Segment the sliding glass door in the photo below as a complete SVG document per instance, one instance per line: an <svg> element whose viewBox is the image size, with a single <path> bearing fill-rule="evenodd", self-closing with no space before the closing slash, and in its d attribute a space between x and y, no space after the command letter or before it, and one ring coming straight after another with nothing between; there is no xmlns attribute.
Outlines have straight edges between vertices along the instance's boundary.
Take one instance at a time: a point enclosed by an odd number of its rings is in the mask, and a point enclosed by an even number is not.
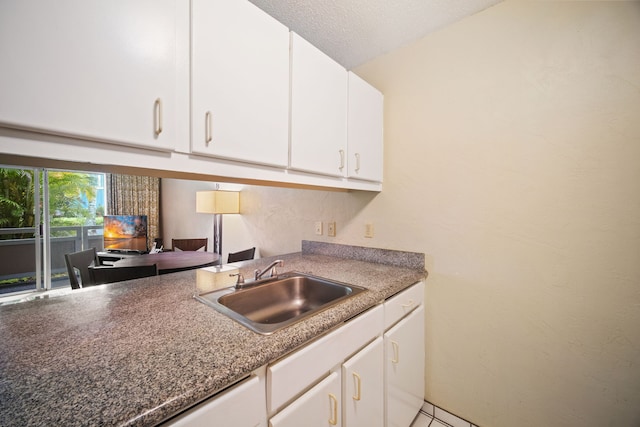
<svg viewBox="0 0 640 427"><path fill-rule="evenodd" d="M64 255L93 247L102 250L102 219L105 207L104 174L42 169L23 169L8 167L0 167L0 256L3 261L0 267L0 294L57 288L70 286L68 279Z"/></svg>
<svg viewBox="0 0 640 427"><path fill-rule="evenodd" d="M64 254L76 252L94 247L98 251L103 249L102 221L104 213L104 174L63 171L47 170L48 181L47 192L49 196L49 230L51 253L50 257L52 288L70 286L68 279Z"/></svg>
<svg viewBox="0 0 640 427"><path fill-rule="evenodd" d="M40 289L43 288L41 259L40 228L40 174L38 170L32 169L0 168L0 260L0 293L8 293Z"/></svg>

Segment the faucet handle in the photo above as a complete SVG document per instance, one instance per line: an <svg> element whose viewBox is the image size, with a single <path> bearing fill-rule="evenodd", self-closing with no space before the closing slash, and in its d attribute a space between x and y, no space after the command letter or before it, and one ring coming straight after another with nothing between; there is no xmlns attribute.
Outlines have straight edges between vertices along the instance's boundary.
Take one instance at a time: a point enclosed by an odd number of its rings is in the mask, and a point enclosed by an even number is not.
<svg viewBox="0 0 640 427"><path fill-rule="evenodd" d="M232 277L237 276L237 280L235 285L236 287L237 288L244 284L244 276L240 273L237 273L233 274L229 274L229 277Z"/></svg>

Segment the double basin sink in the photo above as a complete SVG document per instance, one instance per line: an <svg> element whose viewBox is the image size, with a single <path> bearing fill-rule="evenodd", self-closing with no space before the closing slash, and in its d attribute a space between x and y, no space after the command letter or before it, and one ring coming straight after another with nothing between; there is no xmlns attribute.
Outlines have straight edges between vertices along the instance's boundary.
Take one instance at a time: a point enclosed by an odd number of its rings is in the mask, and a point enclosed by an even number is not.
<svg viewBox="0 0 640 427"><path fill-rule="evenodd" d="M365 291L364 288L298 272L289 272L267 279L263 279L248 287L237 289L233 287L194 296L195 298L258 333L267 335L301 320L309 316Z"/></svg>

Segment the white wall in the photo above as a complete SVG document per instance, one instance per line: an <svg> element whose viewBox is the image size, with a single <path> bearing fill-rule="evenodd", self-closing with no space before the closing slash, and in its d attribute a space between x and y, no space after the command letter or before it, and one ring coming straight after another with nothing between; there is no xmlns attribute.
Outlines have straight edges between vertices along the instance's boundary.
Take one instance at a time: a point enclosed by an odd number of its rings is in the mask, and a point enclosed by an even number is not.
<svg viewBox="0 0 640 427"><path fill-rule="evenodd" d="M243 224L238 241L260 247L264 255L297 251L302 238L423 252L427 253L426 399L482 426L640 426L640 171L640 2L545 2L507 1L355 70L385 93L385 180L383 193L342 193L247 186L243 190ZM315 237L313 222L337 220L338 237ZM365 222L374 222L375 238L363 238ZM225 244L230 249L230 233L225 217ZM210 222L204 219L197 230L210 231ZM192 212L195 202L177 204Z"/></svg>

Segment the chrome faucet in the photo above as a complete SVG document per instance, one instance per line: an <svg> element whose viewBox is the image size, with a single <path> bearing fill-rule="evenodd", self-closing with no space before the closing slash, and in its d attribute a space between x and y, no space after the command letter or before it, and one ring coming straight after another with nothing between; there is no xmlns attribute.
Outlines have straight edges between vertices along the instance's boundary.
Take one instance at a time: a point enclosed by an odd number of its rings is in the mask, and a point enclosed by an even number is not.
<svg viewBox="0 0 640 427"><path fill-rule="evenodd" d="M261 271L261 270L257 269L255 270L254 275L254 280L258 280L262 278L268 273L269 273L269 275L265 277L272 277L277 275L276 266L283 267L284 265L284 261L282 260L276 260L271 263L271 264Z"/></svg>
<svg viewBox="0 0 640 427"><path fill-rule="evenodd" d="M264 279L277 276L276 266L283 267L285 262L282 260L277 260L273 262L263 270L256 269L254 272L254 278L245 281L244 276L240 273L231 274L228 276L232 277L236 276L237 280L235 286L236 289L242 289L248 287L255 286L257 281L259 280L268 273L270 273Z"/></svg>

